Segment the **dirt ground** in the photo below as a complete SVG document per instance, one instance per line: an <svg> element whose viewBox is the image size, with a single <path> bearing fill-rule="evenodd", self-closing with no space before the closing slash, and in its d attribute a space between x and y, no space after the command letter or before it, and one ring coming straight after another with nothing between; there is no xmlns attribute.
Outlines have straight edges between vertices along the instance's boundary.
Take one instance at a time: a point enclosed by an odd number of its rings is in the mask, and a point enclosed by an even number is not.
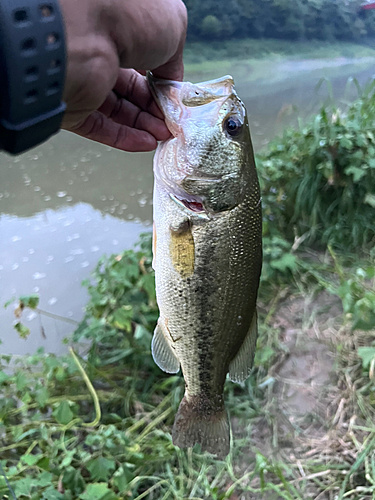
<svg viewBox="0 0 375 500"><path fill-rule="evenodd" d="M257 449L266 457L297 466L301 477L294 482L305 479L314 479L313 475L303 466L310 459L318 459L328 464L334 453L345 453L345 439L343 439L342 424L345 419L343 412L348 403L347 390L339 381L337 351L343 327L341 300L325 291L313 298L299 297L289 297L280 304L270 323L270 327L277 328L281 333L279 339L285 351L267 374L275 380L269 388L264 416L258 420L251 430L251 438L253 449ZM304 492L311 492L307 498L324 500L332 498L327 494L318 494L311 480L311 488L307 487ZM231 423L236 436L243 436L244 429L239 420ZM353 349L353 345L342 346L349 352ZM261 499L267 500L272 497L265 494ZM323 476L328 470L317 474ZM237 500L248 499L243 496ZM252 500L259 500L252 496ZM276 498L274 493L272 499Z"/></svg>
<svg viewBox="0 0 375 500"><path fill-rule="evenodd" d="M301 298L291 298L285 301L278 311L273 326L281 329L282 335L281 340L289 353L273 367L270 374L277 380L272 389L282 420L281 427L284 435L288 435L291 431L300 439L305 440L311 431L315 438L323 437L326 425L327 411L329 404L330 387L337 384L337 378L335 368L336 349L332 337L337 332L338 326L337 318L341 316L342 312L339 299L324 292L312 301ZM294 448L293 439L278 445L288 448Z"/></svg>

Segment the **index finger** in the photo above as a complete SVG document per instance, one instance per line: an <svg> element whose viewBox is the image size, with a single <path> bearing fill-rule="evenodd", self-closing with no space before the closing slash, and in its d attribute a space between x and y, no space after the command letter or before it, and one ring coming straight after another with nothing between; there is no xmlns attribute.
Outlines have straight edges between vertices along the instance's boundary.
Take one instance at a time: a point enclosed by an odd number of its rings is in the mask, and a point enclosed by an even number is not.
<svg viewBox="0 0 375 500"><path fill-rule="evenodd" d="M113 90L121 97L126 99L134 104L143 110L148 112L159 118L164 119L164 115L160 110L153 98L146 80L140 73L133 69L120 69L119 72L118 78Z"/></svg>
<svg viewBox="0 0 375 500"><path fill-rule="evenodd" d="M184 75L183 52L185 41L185 37L181 42L175 55L168 61L164 64L156 68L152 69L153 75L158 78L173 80L178 81L182 81Z"/></svg>

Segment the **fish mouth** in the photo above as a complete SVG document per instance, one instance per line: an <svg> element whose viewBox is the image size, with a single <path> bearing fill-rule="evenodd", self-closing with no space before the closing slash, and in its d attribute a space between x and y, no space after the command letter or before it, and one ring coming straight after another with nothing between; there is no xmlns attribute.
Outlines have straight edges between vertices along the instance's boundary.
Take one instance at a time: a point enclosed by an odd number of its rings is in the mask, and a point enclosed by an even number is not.
<svg viewBox="0 0 375 500"><path fill-rule="evenodd" d="M182 122L190 116L191 108L199 108L213 101L217 101L219 108L226 99L235 94L233 78L229 75L217 79L195 84L171 80L158 79L153 76L152 72L148 71L146 77L151 93L163 114L165 118L165 123L173 136L177 137L181 131L182 127Z"/></svg>
<svg viewBox="0 0 375 500"><path fill-rule="evenodd" d="M153 97L164 116L166 125L174 138L180 133L180 127L176 124L179 118L182 110L178 104L179 98L179 94L184 83L178 81L159 79L154 77L151 71L147 71L146 77L149 88ZM172 107L170 103L172 100L176 103ZM178 107L179 111L177 112Z"/></svg>
<svg viewBox="0 0 375 500"><path fill-rule="evenodd" d="M199 112L204 113L204 105L216 101L219 109L223 102L235 93L233 78L228 76L198 84L155 78L149 70L146 76L148 85L152 95L164 116L166 125L173 136L158 145L154 158L154 172L155 180L161 184L170 197L178 206L191 215L207 219L212 218L213 214L206 205L204 198L185 190L184 181L195 183L202 182L205 186L222 181L223 176L215 176L209 175L197 176L194 167L189 161L183 163L178 152L183 136L184 123L192 116L192 108L200 108ZM173 162L170 157L174 157Z"/></svg>

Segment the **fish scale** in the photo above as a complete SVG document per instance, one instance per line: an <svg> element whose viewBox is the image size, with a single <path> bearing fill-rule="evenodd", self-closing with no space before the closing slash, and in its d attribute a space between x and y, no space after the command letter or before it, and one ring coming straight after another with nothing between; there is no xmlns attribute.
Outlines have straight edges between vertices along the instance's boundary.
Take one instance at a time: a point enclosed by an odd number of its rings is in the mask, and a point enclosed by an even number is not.
<svg viewBox="0 0 375 500"><path fill-rule="evenodd" d="M165 372L176 373L181 366L186 385L185 394L176 416L172 435L174 444L188 448L198 442L203 449L222 457L229 452L229 423L224 404L223 391L227 373L233 381L243 382L249 375L253 360L257 333L256 302L262 258L260 193L245 108L235 92L232 77L196 84L157 80L149 76L149 84L163 112L173 137L159 145L154 160L154 261L157 299L160 311L160 317L153 337L152 350L155 361Z"/></svg>

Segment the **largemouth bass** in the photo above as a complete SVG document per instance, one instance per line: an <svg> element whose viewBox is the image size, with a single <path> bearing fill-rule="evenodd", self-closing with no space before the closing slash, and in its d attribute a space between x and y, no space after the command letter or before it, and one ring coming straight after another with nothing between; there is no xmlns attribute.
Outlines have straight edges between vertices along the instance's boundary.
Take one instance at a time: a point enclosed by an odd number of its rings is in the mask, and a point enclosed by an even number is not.
<svg viewBox="0 0 375 500"><path fill-rule="evenodd" d="M198 84L185 83L155 79L149 74L148 83L164 115L172 137L158 146L154 159L154 217L153 266L155 270L157 302L161 313L152 341L152 354L157 365L167 373L177 373L181 367L186 385L186 390L175 419L172 435L174 445L185 448L200 442L201 448L222 457L228 453L230 448L229 420L224 405L223 391L227 373L232 381L241 383L249 376L253 361L257 335L256 301L262 260L261 237L261 199L247 117L245 107L235 92L233 79L229 76Z"/></svg>

